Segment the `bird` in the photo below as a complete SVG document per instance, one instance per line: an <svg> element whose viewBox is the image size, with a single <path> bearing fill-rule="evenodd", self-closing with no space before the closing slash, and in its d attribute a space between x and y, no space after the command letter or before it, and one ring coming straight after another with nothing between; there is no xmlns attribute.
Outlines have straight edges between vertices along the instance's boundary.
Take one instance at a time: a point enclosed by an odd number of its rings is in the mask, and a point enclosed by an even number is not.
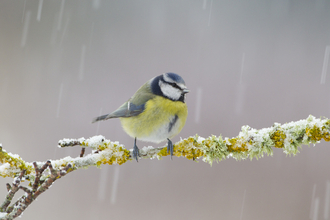
<svg viewBox="0 0 330 220"><path fill-rule="evenodd" d="M134 139L134 143L132 155L137 162L140 155L139 149L136 144L137 139L142 141L158 143L167 141L167 152L170 152L171 160L173 155L173 144L170 139L179 134L185 124L188 113L188 109L186 103L185 104L186 95L189 91L186 86L185 82L182 77L175 73L170 72L154 77L148 81L137 90L135 94L117 109L111 113L94 118L92 123L113 118L119 118L123 129L126 133Z"/></svg>

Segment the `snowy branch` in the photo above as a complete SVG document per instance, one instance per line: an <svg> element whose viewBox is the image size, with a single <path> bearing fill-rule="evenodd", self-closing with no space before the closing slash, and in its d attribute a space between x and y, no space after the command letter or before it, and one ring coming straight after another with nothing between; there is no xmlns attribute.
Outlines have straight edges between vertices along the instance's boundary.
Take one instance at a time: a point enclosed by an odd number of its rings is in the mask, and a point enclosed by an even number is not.
<svg viewBox="0 0 330 220"><path fill-rule="evenodd" d="M7 185L8 194L7 195L4 202L0 205L0 219L5 220L10 220L20 216L24 211L39 195L47 190L53 183L55 181L73 170L70 163L66 167L59 170L55 170L52 166L51 161L47 161L40 169L35 161L33 164L35 169L36 174L34 180L35 181L31 181L32 185L32 189L31 187L20 186L21 182L25 179L26 170L22 170L19 176L14 178L12 185L8 184ZM14 196L19 189L23 190L26 193L20 197L12 206L9 206ZM50 173L44 181L41 177L47 168L49 169Z"/></svg>
<svg viewBox="0 0 330 220"><path fill-rule="evenodd" d="M91 166L95 166L99 167L103 164L123 164L132 159L132 150L128 150L122 145L117 142L112 142L106 139L102 136L95 136L88 139L83 138L75 139L64 139L59 141L58 147L62 148L65 147L82 146L83 149L79 157L66 157L62 159L43 162L26 162L17 155L8 153L0 147L0 176L15 178L12 186L7 184L8 193L3 203L0 207L0 219L13 219L20 215L25 209L30 204L56 180L70 172L80 168L86 168ZM213 135L207 138L202 138L197 135L181 140L174 145L174 156L195 160L200 158L211 165L214 161L218 162L224 159L232 157L237 160L259 158L264 156L264 154L273 155L273 147L282 149L285 154L296 155L299 151L302 145L306 145L319 143L321 139L328 141L330 140L330 120L325 118L323 119L317 119L313 116L309 116L307 119L283 124L276 123L271 127L258 130L247 126L243 126L241 131L237 137L227 138L217 137ZM149 147L143 147L140 151L140 157L146 159L160 159L164 156L169 155L166 146L158 148ZM11 206L9 206L15 193L21 189L26 193ZM30 182L29 187L20 186L21 180L26 180ZM84 149L88 147L92 149L91 154L84 155Z"/></svg>

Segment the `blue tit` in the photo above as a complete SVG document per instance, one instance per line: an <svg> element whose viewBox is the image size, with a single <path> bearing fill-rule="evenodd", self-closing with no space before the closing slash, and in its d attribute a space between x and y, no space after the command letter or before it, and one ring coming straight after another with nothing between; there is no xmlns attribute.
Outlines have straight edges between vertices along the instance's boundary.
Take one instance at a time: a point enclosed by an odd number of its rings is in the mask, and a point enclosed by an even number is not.
<svg viewBox="0 0 330 220"><path fill-rule="evenodd" d="M92 122L92 123L113 118L120 118L123 129L131 137L135 138L133 152L133 157L138 162L139 150L136 144L137 139L144 141L158 143L168 140L167 149L171 156L171 160L173 153L173 145L170 139L177 135L181 131L185 124L188 113L187 106L185 102L185 96L189 91L186 86L184 80L178 75L174 73L165 73L151 79L139 88L135 94L126 102L113 112L109 114L97 117Z"/></svg>

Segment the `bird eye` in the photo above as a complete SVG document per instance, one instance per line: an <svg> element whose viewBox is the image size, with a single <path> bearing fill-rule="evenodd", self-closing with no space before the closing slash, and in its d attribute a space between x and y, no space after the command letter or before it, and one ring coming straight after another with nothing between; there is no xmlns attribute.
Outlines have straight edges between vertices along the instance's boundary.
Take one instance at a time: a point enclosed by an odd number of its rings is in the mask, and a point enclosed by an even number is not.
<svg viewBox="0 0 330 220"><path fill-rule="evenodd" d="M169 84L173 87L178 89L181 90L183 90L175 83L167 83Z"/></svg>

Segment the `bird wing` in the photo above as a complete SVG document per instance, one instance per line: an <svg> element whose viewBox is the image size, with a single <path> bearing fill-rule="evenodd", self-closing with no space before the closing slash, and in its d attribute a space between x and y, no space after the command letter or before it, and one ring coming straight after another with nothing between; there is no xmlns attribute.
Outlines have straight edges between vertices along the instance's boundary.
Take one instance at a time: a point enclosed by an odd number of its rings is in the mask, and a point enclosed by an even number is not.
<svg viewBox="0 0 330 220"><path fill-rule="evenodd" d="M130 117L135 116L143 112L145 104L140 105L136 105L132 103L129 101L128 101L125 103L116 110L110 114L108 115L106 119L112 118L125 117Z"/></svg>
<svg viewBox="0 0 330 220"><path fill-rule="evenodd" d="M112 118L129 117L136 116L143 112L145 108L145 103L149 100L155 97L155 95L150 92L149 88L142 88L147 85L144 85L135 93L133 97L132 97L126 102L113 112L109 114L100 116L93 119L92 123L102 120L106 120Z"/></svg>

